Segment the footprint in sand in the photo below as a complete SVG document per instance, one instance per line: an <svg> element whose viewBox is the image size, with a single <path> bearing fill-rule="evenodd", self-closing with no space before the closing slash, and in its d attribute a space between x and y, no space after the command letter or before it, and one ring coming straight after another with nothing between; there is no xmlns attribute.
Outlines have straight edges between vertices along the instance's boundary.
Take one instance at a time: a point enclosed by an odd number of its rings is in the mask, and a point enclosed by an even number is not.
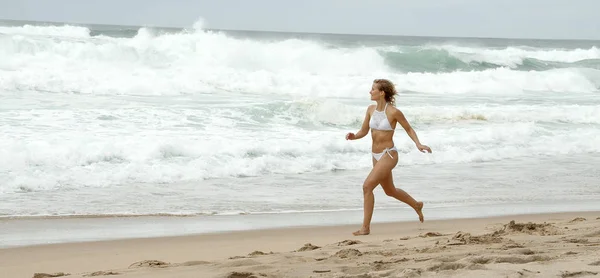
<svg viewBox="0 0 600 278"><path fill-rule="evenodd" d="M338 241L337 246L347 246L352 245L361 244L362 242L358 240L345 240L340 242L339 243Z"/></svg>
<svg viewBox="0 0 600 278"><path fill-rule="evenodd" d="M536 255L532 256L482 256L471 259L471 262L477 264L489 264L494 263L498 264L502 263L517 264L525 264L533 262L543 262L552 260L552 258L545 256Z"/></svg>
<svg viewBox="0 0 600 278"><path fill-rule="evenodd" d="M453 262L451 263L444 263L437 264L428 268L427 270L432 271L439 272L437 271L452 270L457 270L462 269L467 267L467 265L460 263Z"/></svg>
<svg viewBox="0 0 600 278"><path fill-rule="evenodd" d="M543 236L550 235L555 235L560 234L559 229L555 226L551 224L545 223L540 224L531 222L525 223L517 223L513 220L508 223L508 224L504 225L504 228L495 232L496 235L511 233L517 233L538 234Z"/></svg>
<svg viewBox="0 0 600 278"><path fill-rule="evenodd" d="M386 257L391 257L396 255L395 252L382 250L376 250L372 251L367 251L362 254L369 255L374 255Z"/></svg>
<svg viewBox="0 0 600 278"><path fill-rule="evenodd" d="M514 249L508 249L507 253L512 254L529 255L533 255L538 253L528 248L516 248Z"/></svg>
<svg viewBox="0 0 600 278"><path fill-rule="evenodd" d="M504 245L500 248L504 250L505 250L517 248L524 248L524 245L517 243L509 243Z"/></svg>
<svg viewBox="0 0 600 278"><path fill-rule="evenodd" d="M382 260L375 261L370 265L372 266L374 270L379 270L386 269L390 267L390 265L396 265L403 262L409 261L410 260L406 258L402 258L400 259L390 260L386 261Z"/></svg>
<svg viewBox="0 0 600 278"><path fill-rule="evenodd" d="M561 277L565 278L570 277L581 277L586 276L597 275L598 273L599 272L584 271L580 271L574 272L564 271L563 273L562 271Z"/></svg>
<svg viewBox="0 0 600 278"><path fill-rule="evenodd" d="M416 268L409 268L402 270L399 274L400 276L398 277L412 278L421 277L423 270Z"/></svg>
<svg viewBox="0 0 600 278"><path fill-rule="evenodd" d="M306 243L305 245L297 250L296 250L297 252L310 251L318 249L322 248L321 247L313 245L310 243Z"/></svg>
<svg viewBox="0 0 600 278"><path fill-rule="evenodd" d="M541 273L539 271L533 272L535 271L531 271L527 269L523 269L522 271L517 271L518 274L522 277L526 277L527 274L533 274L533 275Z"/></svg>
<svg viewBox="0 0 600 278"><path fill-rule="evenodd" d="M238 259L240 260L227 261L229 262L222 263L218 266L220 267L223 268L229 268L247 266L251 266L260 265L261 263L255 260L251 259Z"/></svg>
<svg viewBox="0 0 600 278"><path fill-rule="evenodd" d="M33 276L33 278L45 278L60 277L67 276L71 274L60 272L58 273L51 273L53 274L45 273L35 273Z"/></svg>
<svg viewBox="0 0 600 278"><path fill-rule="evenodd" d="M584 221L588 220L586 218L579 217L575 218L568 223L572 223Z"/></svg>
<svg viewBox="0 0 600 278"><path fill-rule="evenodd" d="M426 270L438 272L442 271L453 270L467 269L472 270L483 270L487 269L482 265L478 264L466 264L454 262L448 263L443 263L437 264L430 267Z"/></svg>
<svg viewBox="0 0 600 278"><path fill-rule="evenodd" d="M438 232L427 232L427 233L420 235L419 236L423 238L430 237L437 237L442 236L444 235Z"/></svg>
<svg viewBox="0 0 600 278"><path fill-rule="evenodd" d="M138 262L137 262L130 265L129 268L133 268L152 267L166 267L170 265L169 263L157 260L146 260Z"/></svg>
<svg viewBox="0 0 600 278"><path fill-rule="evenodd" d="M260 251L255 251L250 253L247 255L251 257L260 256L275 254L272 252L267 253Z"/></svg>
<svg viewBox="0 0 600 278"><path fill-rule="evenodd" d="M585 237L600 237L600 230L596 230L598 231L595 231L585 235Z"/></svg>
<svg viewBox="0 0 600 278"><path fill-rule="evenodd" d="M504 239L496 233L490 234L486 234L478 236L474 236L469 233L459 231L453 236L451 240L448 241L446 245L458 245L479 244L483 244L502 243Z"/></svg>
<svg viewBox="0 0 600 278"><path fill-rule="evenodd" d="M566 239L563 241L570 243L579 244L588 243L589 241L588 239L574 238L569 238L571 239Z"/></svg>
<svg viewBox="0 0 600 278"><path fill-rule="evenodd" d="M333 256L341 258L350 258L362 256L362 254L359 250L355 249L343 249L334 254Z"/></svg>
<svg viewBox="0 0 600 278"><path fill-rule="evenodd" d="M211 264L211 262L205 261L189 261L179 264L182 266L191 266L204 265Z"/></svg>
<svg viewBox="0 0 600 278"><path fill-rule="evenodd" d="M105 276L114 275L120 275L120 273L111 271L97 271L92 273L84 275L82 276L86 277Z"/></svg>
<svg viewBox="0 0 600 278"><path fill-rule="evenodd" d="M257 274L249 272L232 272L228 274L227 278L253 278L266 277L267 275L261 273Z"/></svg>

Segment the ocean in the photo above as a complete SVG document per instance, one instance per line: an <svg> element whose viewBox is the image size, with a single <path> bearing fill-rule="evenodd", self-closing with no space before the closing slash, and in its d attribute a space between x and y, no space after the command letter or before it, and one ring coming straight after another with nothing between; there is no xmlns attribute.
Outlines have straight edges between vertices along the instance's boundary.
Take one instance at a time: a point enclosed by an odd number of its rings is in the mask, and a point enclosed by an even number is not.
<svg viewBox="0 0 600 278"><path fill-rule="evenodd" d="M345 141L345 133L358 131L370 101L369 92L373 78L387 78L395 83L399 92L396 101L424 144L431 146L433 154L421 154L399 125L394 138L401 159L393 172L395 183L423 202L426 219L507 214L600 209L600 42L517 39L447 38L287 33L207 30L199 23L184 29L143 27L33 23L2 21L0 25L0 219L98 218L119 216L183 218L204 221L233 218L220 230L254 227L250 220L261 219L261 227L362 222L362 184L371 167L370 135L358 141ZM406 205L390 198L377 188L374 221L417 221L417 215ZM200 224L192 233L208 228Z"/></svg>

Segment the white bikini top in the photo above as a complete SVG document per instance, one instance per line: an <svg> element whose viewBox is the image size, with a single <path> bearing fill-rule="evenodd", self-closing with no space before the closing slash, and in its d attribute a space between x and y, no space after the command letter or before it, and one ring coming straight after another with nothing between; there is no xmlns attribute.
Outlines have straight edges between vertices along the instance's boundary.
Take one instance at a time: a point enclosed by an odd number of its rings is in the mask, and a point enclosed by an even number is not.
<svg viewBox="0 0 600 278"><path fill-rule="evenodd" d="M387 107L387 102L383 110L384 111L379 111L376 109L374 109L369 122L369 126L371 129L378 130L393 130L385 112Z"/></svg>

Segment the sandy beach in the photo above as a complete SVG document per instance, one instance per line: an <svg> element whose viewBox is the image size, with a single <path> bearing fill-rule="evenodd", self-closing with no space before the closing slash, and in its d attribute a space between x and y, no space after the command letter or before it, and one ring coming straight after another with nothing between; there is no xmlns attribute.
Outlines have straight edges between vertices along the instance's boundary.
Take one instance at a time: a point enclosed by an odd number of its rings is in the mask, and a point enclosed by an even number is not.
<svg viewBox="0 0 600 278"><path fill-rule="evenodd" d="M0 271L2 277L111 277L276 277L577 277L594 276L600 273L600 212L572 212L566 213L523 215L482 218L426 221L425 223L409 222L374 224L371 235L355 237L350 234L358 226L306 227L232 232L185 236L54 244L0 249Z"/></svg>

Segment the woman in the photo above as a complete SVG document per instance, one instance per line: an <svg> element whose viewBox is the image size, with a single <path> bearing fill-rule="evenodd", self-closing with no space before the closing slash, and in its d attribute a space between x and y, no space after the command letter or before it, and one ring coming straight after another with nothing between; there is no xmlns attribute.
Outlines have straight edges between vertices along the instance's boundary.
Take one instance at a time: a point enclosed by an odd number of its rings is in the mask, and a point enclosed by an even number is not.
<svg viewBox="0 0 600 278"><path fill-rule="evenodd" d="M392 169L398 164L398 153L393 141L394 130L398 122L401 125L416 145L417 149L422 152L427 152L431 153L431 149L427 146L420 143L416 133L412 128L401 111L394 107L396 91L394 85L389 80L383 79L375 79L370 92L371 100L376 101L376 105L370 105L367 109L365 117L361 129L355 134L350 132L346 136L346 140L357 140L367 135L370 127L372 136L372 156L373 168L365 180L363 185L364 203L364 215L363 224L361 229L353 233L355 235L368 235L370 232L370 225L374 207L374 196L373 191L377 185L381 184L384 191L387 195L395 198L407 204L413 208L419 216L419 220L423 223L424 219L422 212L423 202L418 202L405 191L394 186L392 174Z"/></svg>

